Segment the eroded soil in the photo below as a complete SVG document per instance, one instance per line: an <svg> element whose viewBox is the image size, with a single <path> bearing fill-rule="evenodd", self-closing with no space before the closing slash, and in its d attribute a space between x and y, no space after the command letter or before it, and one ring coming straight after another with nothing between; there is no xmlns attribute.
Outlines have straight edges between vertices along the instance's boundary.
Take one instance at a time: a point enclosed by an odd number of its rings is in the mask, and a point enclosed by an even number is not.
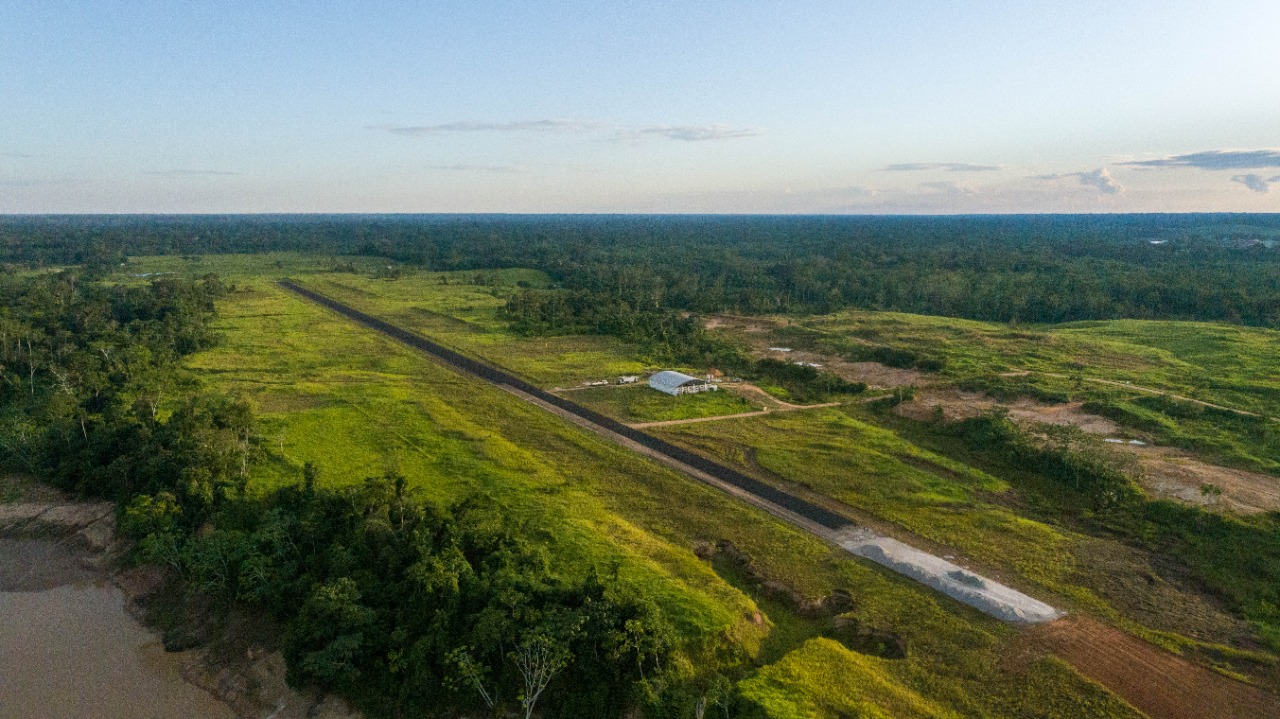
<svg viewBox="0 0 1280 719"><path fill-rule="evenodd" d="M1280 716L1280 697L1258 688L1232 679L1191 663L1171 653L1118 630L1081 615L1075 615L1026 630L1023 640L1036 649L1048 651L1066 660L1084 675L1098 682L1153 719L1271 719Z"/></svg>
<svg viewBox="0 0 1280 719"><path fill-rule="evenodd" d="M924 389L912 401L903 403L894 410L901 416L923 421L934 419L940 410L944 419L953 421L971 418L998 407L1006 409L1011 419L1027 426L1037 423L1074 426L1090 434L1123 442L1111 445L1112 451L1125 453L1136 457L1142 470L1137 480L1146 492L1157 498L1171 499L1213 510L1246 515L1280 510L1280 477L1215 465L1204 461L1183 450L1146 444L1136 445L1127 443L1141 434L1121 427L1107 418L1085 412L1081 403L1047 404L1024 398L1013 402L1002 402L983 394L949 389ZM1206 487L1215 487L1222 492L1206 491Z"/></svg>

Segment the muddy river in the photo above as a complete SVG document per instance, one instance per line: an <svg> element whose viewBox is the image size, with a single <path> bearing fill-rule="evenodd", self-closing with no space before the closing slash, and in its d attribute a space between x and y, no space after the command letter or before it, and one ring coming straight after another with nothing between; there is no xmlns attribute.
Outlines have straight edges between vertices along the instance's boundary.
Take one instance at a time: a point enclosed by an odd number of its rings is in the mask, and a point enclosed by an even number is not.
<svg viewBox="0 0 1280 719"><path fill-rule="evenodd" d="M185 719L190 717L235 718L229 707L182 679L179 657L165 652L157 636L128 615L122 590L101 580L86 562L89 556L53 540L0 539L0 719Z"/></svg>

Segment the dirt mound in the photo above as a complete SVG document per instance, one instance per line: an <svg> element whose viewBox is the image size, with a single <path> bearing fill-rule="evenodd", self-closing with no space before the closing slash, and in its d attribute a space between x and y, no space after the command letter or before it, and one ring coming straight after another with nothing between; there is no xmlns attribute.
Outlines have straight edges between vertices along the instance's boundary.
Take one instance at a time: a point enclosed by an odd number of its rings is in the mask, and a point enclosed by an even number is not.
<svg viewBox="0 0 1280 719"><path fill-rule="evenodd" d="M838 588L818 599L809 598L787 583L767 578L758 568L752 557L727 539L714 543L699 543L694 549L696 555L714 565L723 561L745 580L754 594L782 604L801 618L823 622L822 634L839 642L853 651L886 659L902 659L907 657L907 646L905 640L894 632L867 625L849 613L856 611L855 599L848 591Z"/></svg>
<svg viewBox="0 0 1280 719"><path fill-rule="evenodd" d="M1081 672L1154 719L1273 719L1280 716L1280 697L1201 667L1125 633L1086 617L1072 616L1028 630L1026 641L1061 657Z"/></svg>
<svg viewBox="0 0 1280 719"><path fill-rule="evenodd" d="M920 371L890 367L877 362L845 362L841 361L834 363L834 371L845 379L852 381L858 381L866 383L871 388L891 389L896 387L914 385L919 386L926 383L925 375Z"/></svg>
<svg viewBox="0 0 1280 719"><path fill-rule="evenodd" d="M292 689L287 683L285 659L277 652L265 652L249 650L242 661L231 663L210 663L203 653L196 651L184 653L182 672L185 680L201 688L230 705L239 717L266 717L270 719L359 719L363 715L336 697Z"/></svg>
<svg viewBox="0 0 1280 719"><path fill-rule="evenodd" d="M715 314L703 316L703 324L706 329L727 329L746 333L757 334L771 331L785 323L776 319L757 317L751 317L723 314Z"/></svg>

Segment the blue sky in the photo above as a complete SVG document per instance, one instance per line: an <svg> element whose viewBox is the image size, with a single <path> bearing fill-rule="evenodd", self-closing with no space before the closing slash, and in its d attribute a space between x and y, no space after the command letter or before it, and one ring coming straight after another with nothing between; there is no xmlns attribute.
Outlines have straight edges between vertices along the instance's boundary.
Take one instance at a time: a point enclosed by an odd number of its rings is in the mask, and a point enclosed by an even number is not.
<svg viewBox="0 0 1280 719"><path fill-rule="evenodd" d="M0 212L821 212L846 213L1280 211L1280 4L1272 0L987 2L901 1L503 2L199 2L0 0Z"/></svg>

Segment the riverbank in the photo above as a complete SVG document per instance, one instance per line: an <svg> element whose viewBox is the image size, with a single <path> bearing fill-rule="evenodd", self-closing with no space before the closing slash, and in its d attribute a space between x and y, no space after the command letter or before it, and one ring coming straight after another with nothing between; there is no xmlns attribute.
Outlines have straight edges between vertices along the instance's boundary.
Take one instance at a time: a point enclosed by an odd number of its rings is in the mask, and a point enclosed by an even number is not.
<svg viewBox="0 0 1280 719"><path fill-rule="evenodd" d="M233 653L213 634L181 651L166 651L165 637L144 622L156 604L176 599L171 593L166 596L162 572L146 567L120 570L121 547L116 543L114 507L109 503L76 502L48 488L19 477L0 477L0 617L0 697L0 719L40 716L49 719L124 719L133 717L235 719L356 719L360 716L338 699L295 692L286 685L284 659L267 647L254 645L254 625L242 621Z"/></svg>

